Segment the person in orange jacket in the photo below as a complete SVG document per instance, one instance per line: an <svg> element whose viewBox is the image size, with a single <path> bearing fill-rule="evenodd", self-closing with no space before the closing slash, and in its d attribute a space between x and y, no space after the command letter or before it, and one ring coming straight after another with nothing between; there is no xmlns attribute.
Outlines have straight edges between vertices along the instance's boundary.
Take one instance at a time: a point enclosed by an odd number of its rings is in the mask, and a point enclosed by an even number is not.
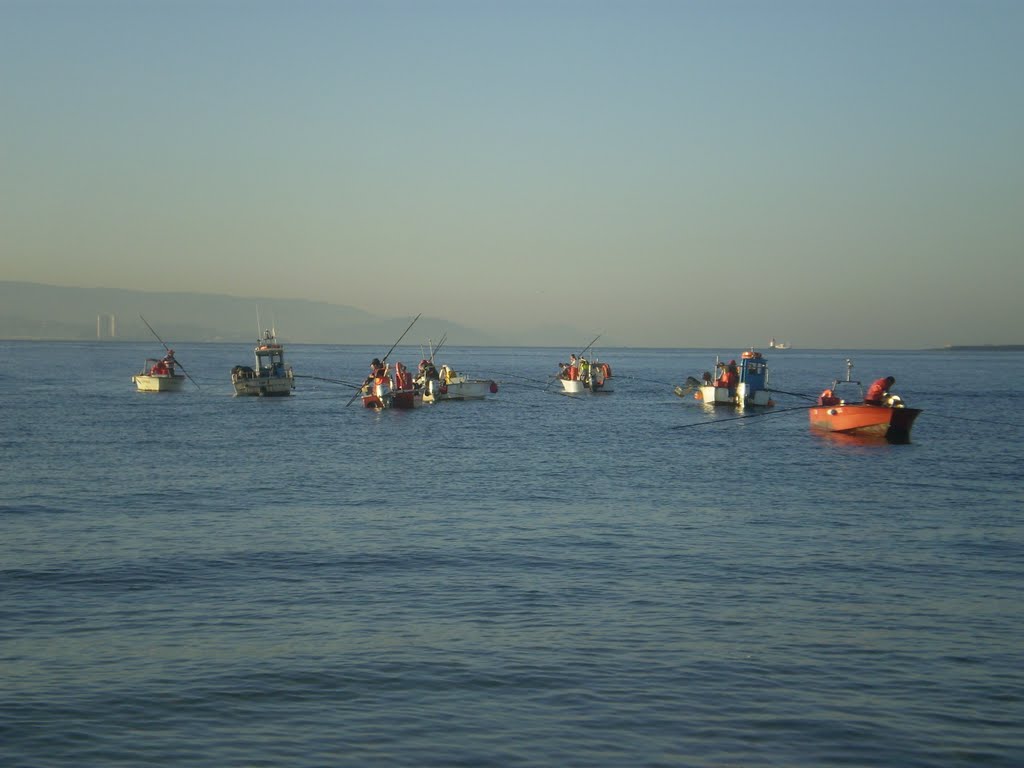
<svg viewBox="0 0 1024 768"><path fill-rule="evenodd" d="M895 382L895 378L891 376L878 379L872 383L867 392L865 398L865 403L880 405L883 401L889 390Z"/></svg>

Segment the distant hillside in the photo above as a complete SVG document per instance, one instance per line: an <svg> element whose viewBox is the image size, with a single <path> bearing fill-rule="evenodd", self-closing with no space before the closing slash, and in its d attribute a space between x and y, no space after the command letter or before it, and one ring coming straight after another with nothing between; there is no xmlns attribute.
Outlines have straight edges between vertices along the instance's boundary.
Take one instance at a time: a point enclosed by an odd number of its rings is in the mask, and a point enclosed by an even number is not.
<svg viewBox="0 0 1024 768"><path fill-rule="evenodd" d="M250 341L258 336L257 310L262 327L275 326L282 341L301 343L390 344L405 329L416 312L430 308L412 308L409 317L380 317L352 307L321 302L272 298L244 298L214 294L153 292L100 288L74 288L0 280L0 339L83 340L111 337L111 324L114 339L131 341L153 339L139 315L143 316L167 342ZM419 344L430 338L437 340L445 333L458 345L490 345L510 342L424 314L407 340Z"/></svg>
<svg viewBox="0 0 1024 768"><path fill-rule="evenodd" d="M945 345L936 351L1024 351L1024 344L1003 344L999 345Z"/></svg>

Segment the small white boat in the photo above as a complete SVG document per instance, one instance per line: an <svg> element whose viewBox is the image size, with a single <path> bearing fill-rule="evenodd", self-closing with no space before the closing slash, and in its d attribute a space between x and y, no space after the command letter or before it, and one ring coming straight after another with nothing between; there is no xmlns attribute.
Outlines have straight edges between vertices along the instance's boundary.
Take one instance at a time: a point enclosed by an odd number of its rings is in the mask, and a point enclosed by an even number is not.
<svg viewBox="0 0 1024 768"><path fill-rule="evenodd" d="M141 372L131 377L139 392L176 392L181 391L186 380L186 376L175 372L173 362L168 363L167 358L159 359L147 358Z"/></svg>
<svg viewBox="0 0 1024 768"><path fill-rule="evenodd" d="M285 363L283 347L276 339L276 335L267 329L255 348L255 368L244 366L236 366L232 369L231 378L236 396L288 396L294 388L294 376L291 366Z"/></svg>
<svg viewBox="0 0 1024 768"><path fill-rule="evenodd" d="M498 383L489 379L474 379L458 373L447 365L442 365L437 378L427 377L418 378L418 382L422 388L424 402L430 402L444 400L484 399L490 394L496 394L498 390Z"/></svg>
<svg viewBox="0 0 1024 768"><path fill-rule="evenodd" d="M789 343L781 342L777 342L773 336L769 343L769 348L775 350L784 350L789 349L791 345Z"/></svg>
<svg viewBox="0 0 1024 768"><path fill-rule="evenodd" d="M565 394L577 394L585 392L598 393L611 393L613 389L612 380L613 376L610 364L596 360L589 361L582 357L565 367L558 376Z"/></svg>

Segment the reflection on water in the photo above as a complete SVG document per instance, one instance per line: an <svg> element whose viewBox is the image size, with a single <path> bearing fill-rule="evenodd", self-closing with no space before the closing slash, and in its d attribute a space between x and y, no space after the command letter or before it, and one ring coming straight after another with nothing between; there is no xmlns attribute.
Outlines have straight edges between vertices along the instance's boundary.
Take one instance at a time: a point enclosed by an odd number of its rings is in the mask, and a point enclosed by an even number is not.
<svg viewBox="0 0 1024 768"><path fill-rule="evenodd" d="M1006 713L1024 686L1019 658L1024 619L1019 608L1024 550L1019 473L1024 437L1001 428L997 403L965 402L943 382L969 378L980 362L951 360L940 353L857 353L861 370L894 372L906 401L924 408L911 445L809 430L806 402L848 354L791 350L770 360L778 405L762 413L707 408L673 393L673 384L707 368L708 350L601 350L614 365L616 392L602 397L567 397L544 387L563 350L445 347L445 359L462 373L499 380L499 393L479 401L437 403L410 411L374 411L346 403L379 348L289 345L289 359L299 376L292 397L233 398L229 369L249 345L174 345L201 386L168 396L138 394L129 378L147 345L113 344L0 344L5 427L0 440L0 765L386 766L718 765L1014 765L1022 751L1019 723ZM984 358L993 390L1019 392L1024 356ZM419 360L416 348L397 348L392 360Z"/></svg>

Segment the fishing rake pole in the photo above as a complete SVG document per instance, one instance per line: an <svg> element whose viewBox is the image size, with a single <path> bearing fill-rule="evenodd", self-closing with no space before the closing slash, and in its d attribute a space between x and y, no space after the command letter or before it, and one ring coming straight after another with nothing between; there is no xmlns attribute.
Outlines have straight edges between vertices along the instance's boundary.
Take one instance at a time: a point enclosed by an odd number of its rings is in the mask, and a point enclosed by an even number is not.
<svg viewBox="0 0 1024 768"><path fill-rule="evenodd" d="M310 379L332 383L337 384L358 390L360 390L362 386L341 380L317 376L312 375L294 374L294 378L299 378Z"/></svg>
<svg viewBox="0 0 1024 768"><path fill-rule="evenodd" d="M602 334L598 334L579 354L579 357L582 357L594 344L600 337L601 339Z"/></svg>
<svg viewBox="0 0 1024 768"><path fill-rule="evenodd" d="M140 318L165 349L165 350L169 355L171 351L169 347L155 331L145 318L140 314ZM175 359L175 363L195 386L199 389L201 389L200 385L195 381L180 362Z"/></svg>
<svg viewBox="0 0 1024 768"><path fill-rule="evenodd" d="M417 315L403 332L381 360L381 363L385 363L390 355L397 346L420 317L422 313ZM359 389L346 404L346 407L350 406L358 397L362 387L359 388Z"/></svg>
<svg viewBox="0 0 1024 768"><path fill-rule="evenodd" d="M447 338L447 332L445 332L442 337L437 346L430 350L429 359L430 363L434 363L434 359L437 354L446 342Z"/></svg>

